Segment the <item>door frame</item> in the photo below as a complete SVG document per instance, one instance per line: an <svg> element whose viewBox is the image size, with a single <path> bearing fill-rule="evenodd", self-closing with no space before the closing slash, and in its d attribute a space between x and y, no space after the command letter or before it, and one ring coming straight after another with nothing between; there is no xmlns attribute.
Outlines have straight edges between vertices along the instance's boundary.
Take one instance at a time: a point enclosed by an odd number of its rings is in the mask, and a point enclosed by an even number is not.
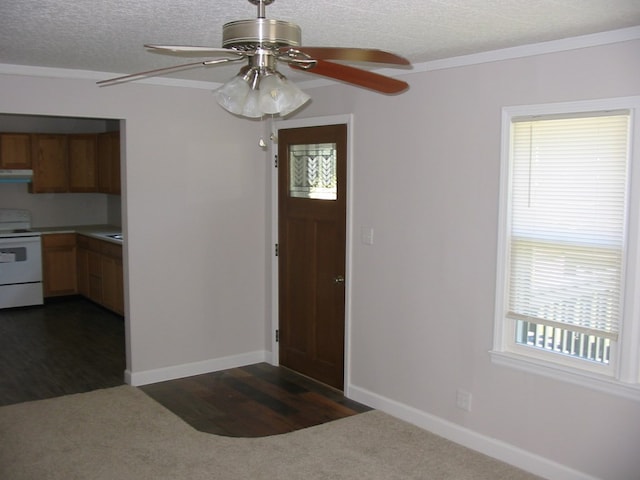
<svg viewBox="0 0 640 480"><path fill-rule="evenodd" d="M267 123L267 137L272 139L268 144L267 155L271 164L270 206L271 220L271 233L268 251L271 259L270 294L270 326L268 330L271 338L271 364L279 366L279 345L276 339L276 332L279 327L279 289L278 258L275 254L275 246L278 242L278 227L279 223L278 206L278 171L275 165L275 157L278 151L277 138L278 130L339 124L347 124L347 191L346 207L345 284L345 329L344 352L344 394L349 398L351 362L350 348L351 344L351 295L352 273L352 246L353 242L352 233L353 177L353 165L354 139L353 118L352 114L339 115L287 120L272 120Z"/></svg>

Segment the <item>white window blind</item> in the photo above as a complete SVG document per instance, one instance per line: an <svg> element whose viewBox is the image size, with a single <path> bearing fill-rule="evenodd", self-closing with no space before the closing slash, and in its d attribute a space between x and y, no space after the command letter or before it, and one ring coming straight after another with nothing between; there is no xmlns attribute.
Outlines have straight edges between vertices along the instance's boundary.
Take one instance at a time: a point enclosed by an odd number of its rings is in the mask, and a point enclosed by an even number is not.
<svg viewBox="0 0 640 480"><path fill-rule="evenodd" d="M507 318L612 340L617 340L622 311L621 305L626 211L630 113L618 112L582 114L577 116L513 119L511 134L511 190L507 297L508 305Z"/></svg>

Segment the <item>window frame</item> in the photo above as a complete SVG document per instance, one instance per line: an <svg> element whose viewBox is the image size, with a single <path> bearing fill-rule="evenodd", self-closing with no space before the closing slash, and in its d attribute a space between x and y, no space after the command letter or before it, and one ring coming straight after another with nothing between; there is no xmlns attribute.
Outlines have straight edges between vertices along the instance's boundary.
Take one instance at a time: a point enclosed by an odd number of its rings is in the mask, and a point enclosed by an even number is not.
<svg viewBox="0 0 640 480"><path fill-rule="evenodd" d="M640 96L607 99L502 107L500 180L495 310L493 348L490 353L493 363L577 384L640 401L640 117ZM515 320L507 319L508 279L508 259L511 194L511 130L514 119L533 118L541 116L582 114L621 110L628 110L630 114L629 163L627 180L629 193L626 226L626 244L624 252L623 279L623 313L620 325L620 337L612 348L610 365L600 365L587 361L516 344L515 339Z"/></svg>

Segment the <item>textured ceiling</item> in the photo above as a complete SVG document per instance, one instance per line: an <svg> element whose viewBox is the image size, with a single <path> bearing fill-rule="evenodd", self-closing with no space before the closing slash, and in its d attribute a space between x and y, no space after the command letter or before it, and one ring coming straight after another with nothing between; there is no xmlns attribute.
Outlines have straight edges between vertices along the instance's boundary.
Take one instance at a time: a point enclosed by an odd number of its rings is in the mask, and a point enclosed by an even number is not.
<svg viewBox="0 0 640 480"><path fill-rule="evenodd" d="M640 0L306 0L277 0L266 9L266 17L298 23L302 29L302 44L308 46L341 46L379 48L407 56L414 64L462 55L613 30L640 25ZM0 0L0 64L54 67L120 74L132 73L194 61L149 52L142 47L146 43L221 46L223 24L230 21L256 18L257 8L246 0ZM171 76L202 81L223 82L238 71L238 63L183 72ZM292 77L291 70L282 66L283 73ZM295 73L296 78L309 77L308 73Z"/></svg>

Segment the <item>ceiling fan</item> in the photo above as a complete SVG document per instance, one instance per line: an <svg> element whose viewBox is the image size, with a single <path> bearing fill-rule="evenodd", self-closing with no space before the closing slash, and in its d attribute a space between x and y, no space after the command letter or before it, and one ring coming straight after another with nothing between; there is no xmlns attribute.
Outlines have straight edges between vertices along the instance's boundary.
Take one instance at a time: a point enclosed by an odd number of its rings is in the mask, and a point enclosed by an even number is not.
<svg viewBox="0 0 640 480"><path fill-rule="evenodd" d="M248 64L242 67L238 75L215 91L218 103L232 113L251 118L257 118L267 114L287 115L302 106L310 97L286 79L277 69L278 62L286 63L291 68L327 77L385 94L396 94L409 88L406 82L363 69L350 66L334 61L378 63L393 66L409 66L410 62L401 56L377 49L333 47L307 47L301 45L301 28L294 23L265 18L265 7L275 0L247 0L258 7L257 19L235 21L224 24L222 48L194 46L148 44L144 46L153 52L188 57L205 57L209 59L117 77L96 83L103 87L204 66L210 66L245 60Z"/></svg>

